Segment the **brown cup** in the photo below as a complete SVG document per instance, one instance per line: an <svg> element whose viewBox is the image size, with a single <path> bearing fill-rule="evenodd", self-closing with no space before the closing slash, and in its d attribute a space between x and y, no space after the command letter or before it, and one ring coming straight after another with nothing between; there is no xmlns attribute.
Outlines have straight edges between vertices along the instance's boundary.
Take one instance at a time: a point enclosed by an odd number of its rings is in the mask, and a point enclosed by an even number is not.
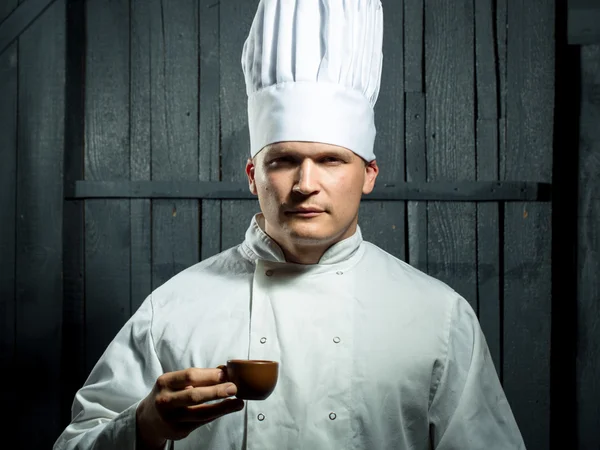
<svg viewBox="0 0 600 450"><path fill-rule="evenodd" d="M226 365L217 366L226 372L228 381L234 383L237 388L237 392L236 397L244 400L264 400L270 396L277 384L279 368L279 363L274 361L256 360L228 360Z"/></svg>

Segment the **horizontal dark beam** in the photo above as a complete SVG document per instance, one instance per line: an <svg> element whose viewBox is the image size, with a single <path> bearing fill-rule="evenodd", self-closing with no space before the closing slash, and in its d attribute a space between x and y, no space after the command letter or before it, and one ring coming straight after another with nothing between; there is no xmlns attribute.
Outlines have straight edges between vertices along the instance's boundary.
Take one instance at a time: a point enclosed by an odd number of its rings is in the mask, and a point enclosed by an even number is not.
<svg viewBox="0 0 600 450"><path fill-rule="evenodd" d="M367 200L460 201L549 201L551 185L546 183L524 182L436 182L386 183L382 182L377 184L373 192L363 198ZM78 181L66 189L66 198L70 200L83 199L137 198L164 199L168 198L179 199L256 199L249 191L247 183L211 182L153 181L112 182L108 181Z"/></svg>
<svg viewBox="0 0 600 450"><path fill-rule="evenodd" d="M5 20L0 23L0 54L1 54L56 0L28 0L19 5Z"/></svg>
<svg viewBox="0 0 600 450"><path fill-rule="evenodd" d="M600 43L600 1L596 0L569 0L568 21L568 43L572 45L586 45Z"/></svg>

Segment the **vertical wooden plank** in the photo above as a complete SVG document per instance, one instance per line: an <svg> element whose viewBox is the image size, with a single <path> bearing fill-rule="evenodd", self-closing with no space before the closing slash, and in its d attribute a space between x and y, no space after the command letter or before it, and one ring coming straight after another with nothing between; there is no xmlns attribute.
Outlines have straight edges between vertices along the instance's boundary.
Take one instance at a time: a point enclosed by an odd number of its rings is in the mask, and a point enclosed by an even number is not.
<svg viewBox="0 0 600 450"><path fill-rule="evenodd" d="M87 29L85 131L86 142L85 155L85 180L107 180L122 181L130 179L129 133L129 54L129 0L99 0L86 3ZM86 200L85 215L86 238L85 249L86 346L87 372L91 369L112 339L130 316L130 239L131 233L129 200L111 200Z"/></svg>
<svg viewBox="0 0 600 450"><path fill-rule="evenodd" d="M14 435L26 436L28 448L50 448L60 432L60 369L62 314L62 217L63 199L62 176L64 137L65 41L65 0L57 0L19 39L19 104L17 185L16 294L16 362L10 373L19 375L19 385L35 388L18 389L18 401L12 411L20 420ZM32 423L36 424L34 433L30 432Z"/></svg>
<svg viewBox="0 0 600 450"><path fill-rule="evenodd" d="M221 119L221 169L222 181L230 181L243 182L247 180L244 169L246 162L250 155L250 145L247 112L247 100L245 83L241 65L242 48L249 31L256 12L257 2L246 1L242 2L229 1L219 3L220 37L220 97ZM245 200L233 201L222 201L222 228L221 249L224 250L240 243L253 215L260 211L257 200Z"/></svg>
<svg viewBox="0 0 600 450"><path fill-rule="evenodd" d="M384 58L380 94L375 107L375 118L377 130L375 152L380 169L379 182L403 182L405 169L404 158L404 73L402 69L403 63L404 40L402 27L396 24L403 24L403 2L388 2L384 7L384 29L383 50ZM360 207L359 221L365 239L384 249L391 254L401 259L405 259L405 202L390 202L372 201L366 196Z"/></svg>
<svg viewBox="0 0 600 450"><path fill-rule="evenodd" d="M508 19L507 4L509 0L495 0L496 9L495 12L495 24L497 51L497 81L499 106L498 104L499 117L503 119L506 117L507 80L507 47Z"/></svg>
<svg viewBox="0 0 600 450"><path fill-rule="evenodd" d="M64 201L63 220L63 309L61 376L61 428L66 427L71 419L71 407L75 393L85 381L85 310L84 287L84 201L79 201ZM75 181L83 179L84 153L84 129L85 99L82 87L85 79L85 0L67 0L66 23L66 73L64 186L72 185Z"/></svg>
<svg viewBox="0 0 600 450"><path fill-rule="evenodd" d="M415 0L408 2L404 2L404 28L404 62L403 66L404 72L404 88L406 92L423 92L424 86L424 54L424 44L423 40L424 36L424 4L423 0ZM397 24L390 23L391 27Z"/></svg>
<svg viewBox="0 0 600 450"><path fill-rule="evenodd" d="M498 180L498 116L497 43L495 34L494 11L494 0L474 1L475 16L476 95L477 103L476 149L477 157L477 180L488 181ZM479 203L477 207L477 288L480 324L485 335L496 370L501 378L501 320L500 279L499 207L497 203Z"/></svg>
<svg viewBox="0 0 600 450"><path fill-rule="evenodd" d="M578 331L576 376L577 380L577 408L579 449L593 449L600 448L600 402L600 386L597 381L600 368L600 289L598 278L600 271L600 131L598 127L600 120L600 45L583 46L581 51L582 71L582 101L580 135L579 219L578 266L579 275L578 290Z"/></svg>
<svg viewBox="0 0 600 450"><path fill-rule="evenodd" d="M213 0L199 0L199 60L200 70L199 91L199 180L204 181L220 181L220 75L219 4ZM201 259L205 259L218 253L221 248L221 200L203 200L202 204L201 233Z"/></svg>
<svg viewBox="0 0 600 450"><path fill-rule="evenodd" d="M426 144L425 133L425 119L424 68L424 5L423 0L417 0L409 2L404 2L404 42L405 109L405 141L406 163L406 182L425 182L427 178ZM427 202L407 202L408 262L419 270L427 271Z"/></svg>
<svg viewBox="0 0 600 450"><path fill-rule="evenodd" d="M0 164L0 323L0 385L10 387L15 361L15 279L16 253L15 255L17 166L17 118L18 72L18 44L16 41L0 55L0 123L0 149L2 149L2 164ZM0 23L6 18L18 4L17 0L7 0L0 5ZM15 389L4 389L7 404L17 404L17 397ZM7 430L15 430L17 423L17 414L9 414L8 420L5 424Z"/></svg>
<svg viewBox="0 0 600 450"><path fill-rule="evenodd" d="M171 0L167 2L155 0L148 3L152 20L150 45L151 59L151 102L152 180L173 180L198 181L198 19L197 2L193 0ZM197 200L154 200L152 210L152 287L157 287L179 272L199 261L199 209Z"/></svg>
<svg viewBox="0 0 600 450"><path fill-rule="evenodd" d="M542 203L515 203L506 203L504 226L504 387L528 448L549 449L550 377L551 269L551 205ZM503 179L552 182L553 115L554 97L554 46L555 2L548 0L509 0L508 6L507 81L507 141Z"/></svg>
<svg viewBox="0 0 600 450"><path fill-rule="evenodd" d="M451 3L439 0L426 0L425 4L426 110L427 161L428 181L455 180L472 180L476 171L475 157L474 78L474 13L472 0L462 0ZM430 202L428 212L428 273L447 283L468 300L476 311L476 216L475 205L471 203Z"/></svg>
<svg viewBox="0 0 600 450"><path fill-rule="evenodd" d="M405 116L406 124L406 170L407 182L425 182L427 176L425 126L425 94L421 92L407 92ZM408 263L420 270L426 272L428 263L427 234L427 202L408 202Z"/></svg>
<svg viewBox="0 0 600 450"><path fill-rule="evenodd" d="M151 1L138 2L131 0L130 5L130 167L130 180L151 180L151 144L152 116L151 105L151 71L152 57L150 45L153 33L151 17ZM130 313L134 313L152 290L152 207L150 199L130 199L131 278Z"/></svg>
<svg viewBox="0 0 600 450"><path fill-rule="evenodd" d="M498 117L498 86L497 73L498 69L497 58L497 43L494 24L494 0L474 0L475 26L476 92L477 119L497 121ZM487 151L492 155L484 154L497 167L496 153ZM491 168L490 172L491 176L497 177L497 169ZM482 149L478 147L477 152L478 157Z"/></svg>
<svg viewBox="0 0 600 450"><path fill-rule="evenodd" d="M498 163L499 175L505 173L506 139L506 120L507 98L507 59L508 19L507 4L508 0L495 0L496 7L495 16L495 21L497 53L497 76L498 98L498 135L499 139L498 146ZM501 229L500 234L500 250L501 258L503 258L503 232ZM503 212L504 204L500 204L500 220L504 219ZM502 303L503 299L502 294L500 300ZM503 286L500 286L501 291Z"/></svg>

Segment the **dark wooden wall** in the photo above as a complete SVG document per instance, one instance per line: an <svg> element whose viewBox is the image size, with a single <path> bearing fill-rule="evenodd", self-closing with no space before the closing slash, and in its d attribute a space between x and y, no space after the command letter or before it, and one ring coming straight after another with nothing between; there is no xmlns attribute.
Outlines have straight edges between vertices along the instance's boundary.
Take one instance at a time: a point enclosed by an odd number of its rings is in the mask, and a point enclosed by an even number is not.
<svg viewBox="0 0 600 450"><path fill-rule="evenodd" d="M8 418L2 423L3 435L25 440L22 448L47 448L63 424L60 414L60 375L62 308L62 260L64 115L65 107L65 0L58 0L14 42L0 54L0 347L0 384ZM17 0L3 0L0 4L0 21L6 18L21 2Z"/></svg>
<svg viewBox="0 0 600 450"><path fill-rule="evenodd" d="M15 405L6 425L28 439L22 448L49 448L69 419L72 398L111 338L153 289L184 268L239 243L259 203L255 199L139 198L65 198L75 183L147 181L244 182L244 166L249 150L245 87L240 63L241 51L258 2L243 0L2 0L0 7L0 308L1 379L5 403ZM560 431L583 450L599 448L598 337L600 249L600 205L595 190L600 170L598 47L590 46L581 50L581 140L579 189L578 280L556 287L564 257L576 243L575 236L552 236L562 212L557 206L573 204L573 196L562 201L432 201L364 199L360 221L366 239L455 287L477 311L500 376L529 449L565 448L555 444ZM574 181L557 173L557 151L568 162L568 151L557 145L556 90L557 41L565 40L560 4L550 0L385 0L384 76L376 113L378 132L376 153L381 170L380 183L533 182ZM581 304L576 338L564 352L550 352L564 341L559 331L562 301ZM2 44L27 5L52 3L16 40L3 49ZM573 297L557 298L557 291Z"/></svg>
<svg viewBox="0 0 600 450"><path fill-rule="evenodd" d="M600 385L599 381L600 369L600 38L597 44L583 46L580 51L581 71L581 109L579 159L580 176L579 182L577 262L578 288L577 303L579 307L577 317L576 377L577 385L577 429L581 449L600 449Z"/></svg>

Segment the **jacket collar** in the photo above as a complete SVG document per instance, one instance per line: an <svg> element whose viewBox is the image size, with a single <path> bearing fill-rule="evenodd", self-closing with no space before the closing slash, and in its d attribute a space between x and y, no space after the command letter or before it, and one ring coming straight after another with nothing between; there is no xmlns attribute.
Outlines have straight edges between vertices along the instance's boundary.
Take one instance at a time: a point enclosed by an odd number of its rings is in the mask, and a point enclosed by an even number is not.
<svg viewBox="0 0 600 450"><path fill-rule="evenodd" d="M281 248L264 230L264 216L260 213L254 216L249 227L246 232L244 241L241 246L245 254L253 261L260 260L282 263L286 263L284 254ZM361 230L357 224L357 229L354 235L335 244L328 249L321 258L318 265L330 265L344 262L354 255L359 248L363 240Z"/></svg>

